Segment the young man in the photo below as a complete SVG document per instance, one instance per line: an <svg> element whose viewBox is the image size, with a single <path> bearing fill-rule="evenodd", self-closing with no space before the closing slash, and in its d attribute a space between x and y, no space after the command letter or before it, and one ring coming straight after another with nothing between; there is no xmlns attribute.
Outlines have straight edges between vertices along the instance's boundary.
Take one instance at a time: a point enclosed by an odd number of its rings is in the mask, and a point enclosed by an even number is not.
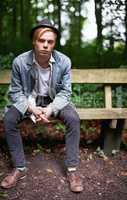
<svg viewBox="0 0 127 200"><path fill-rule="evenodd" d="M12 74L10 87L9 92L9 96L12 103L8 109L5 115L4 121L6 136L7 141L14 165L14 169L11 174L4 178L1 184L2 188L10 188L16 185L17 181L25 175L26 171L26 165L21 136L17 125L26 115L31 117L34 122L40 121L48 123L50 116L56 117L62 120L67 128L66 141L66 158L65 162L67 169L67 177L70 187L71 191L76 192L81 192L83 189L82 183L77 171L77 169L79 162L79 151L80 129L80 121L78 116L74 108L70 103L71 87L70 73L71 71L71 63L69 58L63 54L55 50L54 49L56 41L58 35L58 31L52 23L46 19L42 19L31 31L31 37L33 46L33 50L24 53L15 58L13 63L12 70Z"/></svg>

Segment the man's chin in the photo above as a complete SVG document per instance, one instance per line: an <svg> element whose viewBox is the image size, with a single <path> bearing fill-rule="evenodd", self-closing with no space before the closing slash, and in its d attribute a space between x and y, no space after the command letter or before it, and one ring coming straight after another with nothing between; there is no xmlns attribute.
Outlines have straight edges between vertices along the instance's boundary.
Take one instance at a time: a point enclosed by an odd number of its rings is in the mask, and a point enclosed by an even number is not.
<svg viewBox="0 0 127 200"><path fill-rule="evenodd" d="M42 56L50 57L51 54L48 52L39 52L39 55Z"/></svg>

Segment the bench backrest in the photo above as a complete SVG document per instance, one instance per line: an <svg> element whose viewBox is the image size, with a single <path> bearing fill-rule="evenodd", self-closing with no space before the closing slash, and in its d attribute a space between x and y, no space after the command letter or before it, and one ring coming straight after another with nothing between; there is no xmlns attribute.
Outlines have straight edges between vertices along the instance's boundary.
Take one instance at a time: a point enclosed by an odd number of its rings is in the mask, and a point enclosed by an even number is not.
<svg viewBox="0 0 127 200"><path fill-rule="evenodd" d="M127 84L127 69L72 69L72 83L98 83L111 84L115 84L119 83L123 84ZM0 84L6 84L10 83L11 71L12 70L1 70L0 73Z"/></svg>
<svg viewBox="0 0 127 200"><path fill-rule="evenodd" d="M114 84L127 84L127 69L87 69L83 70L76 69L72 70L72 82L75 83L89 83L104 84L105 94L105 107L107 108L111 108L112 106L112 95L111 86Z"/></svg>
<svg viewBox="0 0 127 200"><path fill-rule="evenodd" d="M116 84L120 83L123 84L127 84L127 69L73 69L72 72L72 82L75 83L97 83L112 84Z"/></svg>
<svg viewBox="0 0 127 200"><path fill-rule="evenodd" d="M112 88L111 90L112 85L117 84L127 84L127 69L73 69L72 72L72 83L87 83L104 84L105 100L105 108L96 108L90 109L92 108L84 109L78 109L79 114L81 119L112 119L123 118L127 118L127 109L123 108L112 108ZM10 70L5 70L0 72L0 84L9 84L10 82L10 77L11 75Z"/></svg>

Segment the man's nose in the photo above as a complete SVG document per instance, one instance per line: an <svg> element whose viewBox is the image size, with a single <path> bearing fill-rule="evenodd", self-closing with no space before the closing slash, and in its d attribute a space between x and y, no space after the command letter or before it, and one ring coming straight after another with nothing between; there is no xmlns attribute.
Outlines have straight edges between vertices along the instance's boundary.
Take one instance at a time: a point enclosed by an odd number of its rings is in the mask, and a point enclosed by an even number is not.
<svg viewBox="0 0 127 200"><path fill-rule="evenodd" d="M43 45L45 49L46 48L48 47L48 42L46 40Z"/></svg>

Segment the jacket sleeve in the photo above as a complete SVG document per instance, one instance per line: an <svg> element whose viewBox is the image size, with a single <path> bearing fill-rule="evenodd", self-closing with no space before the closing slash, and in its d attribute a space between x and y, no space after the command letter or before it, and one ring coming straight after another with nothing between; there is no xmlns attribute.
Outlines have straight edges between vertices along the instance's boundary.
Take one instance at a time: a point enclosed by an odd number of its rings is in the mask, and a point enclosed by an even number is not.
<svg viewBox="0 0 127 200"><path fill-rule="evenodd" d="M21 77L20 68L18 64L19 60L17 63L17 58L15 58L12 65L11 83L10 85L8 94L9 98L11 101L13 105L14 106L23 114L25 113L28 107L28 102L27 98L24 94L22 83Z"/></svg>
<svg viewBox="0 0 127 200"><path fill-rule="evenodd" d="M69 58L66 58L63 64L64 65L65 65L64 71L63 71L61 83L62 83L60 87L60 85L58 86L60 90L55 96L55 97L52 103L51 104L54 115L58 115L56 114L67 105L69 104L70 100L71 92L72 94L71 87L71 62Z"/></svg>

